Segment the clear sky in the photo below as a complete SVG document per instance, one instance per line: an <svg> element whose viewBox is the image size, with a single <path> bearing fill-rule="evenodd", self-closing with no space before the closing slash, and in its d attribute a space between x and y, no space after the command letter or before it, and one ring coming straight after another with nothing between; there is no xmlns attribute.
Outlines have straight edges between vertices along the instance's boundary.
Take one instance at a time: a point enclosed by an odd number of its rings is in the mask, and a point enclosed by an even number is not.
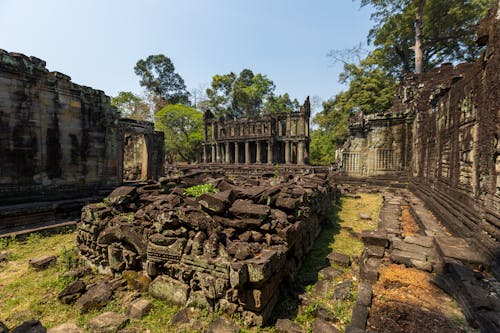
<svg viewBox="0 0 500 333"><path fill-rule="evenodd" d="M133 68L138 59L161 53L171 58L178 72L184 79L189 90L209 85L212 75L240 71L245 68L267 75L275 83L277 94L286 92L301 102L308 96L318 95L324 100L334 95L343 88L337 81L340 65L332 66L326 54L332 49L344 49L365 41L367 33L372 24L369 20L370 11L366 8L359 9L359 1L345 0L147 0L140 1L108 0L0 0L0 48L10 52L17 52L35 56L46 61L48 69L64 73L72 77L73 82L102 90L112 97L121 91L143 92Z"/></svg>

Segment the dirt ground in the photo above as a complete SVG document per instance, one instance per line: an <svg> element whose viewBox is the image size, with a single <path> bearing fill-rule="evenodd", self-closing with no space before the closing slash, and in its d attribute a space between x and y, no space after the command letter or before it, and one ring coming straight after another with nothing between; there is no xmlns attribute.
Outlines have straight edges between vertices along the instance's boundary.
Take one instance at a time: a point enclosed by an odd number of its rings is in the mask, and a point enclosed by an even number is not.
<svg viewBox="0 0 500 333"><path fill-rule="evenodd" d="M419 233L420 228L418 224L414 219L410 212L410 210L409 206L402 206L402 213L401 220L402 230L403 228L402 234L404 237L409 236L414 236Z"/></svg>
<svg viewBox="0 0 500 333"><path fill-rule="evenodd" d="M373 298L367 328L380 332L401 333L412 333L429 332L442 333L477 332L467 324L465 318L457 305L452 298L430 282L431 274L412 268L407 268L403 265L392 264L381 267L379 280L373 287Z"/></svg>

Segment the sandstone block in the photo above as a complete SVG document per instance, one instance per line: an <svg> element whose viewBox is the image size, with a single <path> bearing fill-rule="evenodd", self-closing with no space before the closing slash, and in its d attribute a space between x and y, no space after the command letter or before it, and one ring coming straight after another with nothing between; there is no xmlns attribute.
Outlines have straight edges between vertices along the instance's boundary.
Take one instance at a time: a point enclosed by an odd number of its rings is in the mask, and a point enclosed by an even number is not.
<svg viewBox="0 0 500 333"><path fill-rule="evenodd" d="M288 319L278 319L275 325L275 329L277 333L302 333L304 332L300 326L292 321Z"/></svg>
<svg viewBox="0 0 500 333"><path fill-rule="evenodd" d="M311 327L312 333L340 333L340 330L339 330L332 324L326 321L319 318L316 318Z"/></svg>
<svg viewBox="0 0 500 333"><path fill-rule="evenodd" d="M148 314L152 307L152 302L146 299L137 299L130 303L127 310L127 316L130 318L140 319L146 315Z"/></svg>
<svg viewBox="0 0 500 333"><path fill-rule="evenodd" d="M154 297L174 304L181 305L185 305L188 299L190 288L189 286L183 283L173 279L167 276L162 275L153 280L149 286L149 293Z"/></svg>
<svg viewBox="0 0 500 333"><path fill-rule="evenodd" d="M114 312L106 312L92 319L88 323L88 328L90 333L114 333L125 326L128 320L125 315Z"/></svg>
<svg viewBox="0 0 500 333"><path fill-rule="evenodd" d="M372 245L386 247L388 243L387 238L387 234L381 231L365 231L367 230L363 231L362 230L361 237L362 240L365 245Z"/></svg>
<svg viewBox="0 0 500 333"><path fill-rule="evenodd" d="M57 261L57 257L53 255L45 255L40 257L34 258L29 260L29 264L35 269L39 270L44 269L53 264Z"/></svg>
<svg viewBox="0 0 500 333"><path fill-rule="evenodd" d="M351 264L351 260L349 256L341 253L333 252L327 256L327 258L331 264L336 264L345 267L349 267Z"/></svg>
<svg viewBox="0 0 500 333"><path fill-rule="evenodd" d="M83 330L79 328L76 324L72 323L66 323L59 325L52 328L47 331L47 333L83 333Z"/></svg>
<svg viewBox="0 0 500 333"><path fill-rule="evenodd" d="M69 304L75 302L86 290L86 286L84 282L80 280L78 280L71 283L64 289L59 293L58 298L62 304Z"/></svg>
<svg viewBox="0 0 500 333"><path fill-rule="evenodd" d="M108 283L101 281L92 286L80 297L76 303L77 308L83 313L90 312L88 311L100 309L106 305L109 301L112 295L112 291L111 287Z"/></svg>
<svg viewBox="0 0 500 333"><path fill-rule="evenodd" d="M207 330L207 333L237 333L239 330L239 328L229 320L223 317L219 317L219 318L212 322L209 326Z"/></svg>

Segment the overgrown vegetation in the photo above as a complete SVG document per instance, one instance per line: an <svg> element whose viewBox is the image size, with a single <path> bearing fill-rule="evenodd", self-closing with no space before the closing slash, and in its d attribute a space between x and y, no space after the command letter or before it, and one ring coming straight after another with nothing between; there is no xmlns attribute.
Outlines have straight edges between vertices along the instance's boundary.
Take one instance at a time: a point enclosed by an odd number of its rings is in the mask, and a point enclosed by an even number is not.
<svg viewBox="0 0 500 333"><path fill-rule="evenodd" d="M218 189L211 184L206 183L208 184L203 184L197 185L184 189L184 193L189 196L191 196L196 198L200 196L205 193L217 193Z"/></svg>

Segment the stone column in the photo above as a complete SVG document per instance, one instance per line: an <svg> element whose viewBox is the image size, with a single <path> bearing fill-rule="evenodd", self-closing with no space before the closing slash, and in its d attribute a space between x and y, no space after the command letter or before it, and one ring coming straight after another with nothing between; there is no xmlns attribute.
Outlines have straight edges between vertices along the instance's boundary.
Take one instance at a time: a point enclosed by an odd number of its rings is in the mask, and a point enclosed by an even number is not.
<svg viewBox="0 0 500 333"><path fill-rule="evenodd" d="M216 147L213 143L211 146L211 162L214 163L216 162Z"/></svg>
<svg viewBox="0 0 500 333"><path fill-rule="evenodd" d="M250 151L249 142L247 141L245 141L245 164L249 164L250 162Z"/></svg>
<svg viewBox="0 0 500 333"><path fill-rule="evenodd" d="M225 144L225 163L230 163L230 144L231 143L227 142Z"/></svg>
<svg viewBox="0 0 500 333"><path fill-rule="evenodd" d="M268 141L267 154L267 162L268 164L272 164L273 160L272 151L272 145L271 141Z"/></svg>
<svg viewBox="0 0 500 333"><path fill-rule="evenodd" d="M260 141L256 141L256 163L261 163L261 143Z"/></svg>
<svg viewBox="0 0 500 333"><path fill-rule="evenodd" d="M303 141L299 141L298 143L297 152L297 164L299 165L303 165L304 163L304 143Z"/></svg>
<svg viewBox="0 0 500 333"><path fill-rule="evenodd" d="M201 145L203 146L203 163L207 163L207 148L206 144Z"/></svg>
<svg viewBox="0 0 500 333"><path fill-rule="evenodd" d="M235 149L235 156L234 154L235 158L234 163L237 164L239 163L239 147L238 142L236 142L234 143Z"/></svg>
<svg viewBox="0 0 500 333"><path fill-rule="evenodd" d="M215 146L215 162L218 163L220 162L219 155L220 157L220 148L218 143L216 143Z"/></svg>
<svg viewBox="0 0 500 333"><path fill-rule="evenodd" d="M287 141L285 143L285 164L289 164L290 162L290 143L291 142Z"/></svg>

